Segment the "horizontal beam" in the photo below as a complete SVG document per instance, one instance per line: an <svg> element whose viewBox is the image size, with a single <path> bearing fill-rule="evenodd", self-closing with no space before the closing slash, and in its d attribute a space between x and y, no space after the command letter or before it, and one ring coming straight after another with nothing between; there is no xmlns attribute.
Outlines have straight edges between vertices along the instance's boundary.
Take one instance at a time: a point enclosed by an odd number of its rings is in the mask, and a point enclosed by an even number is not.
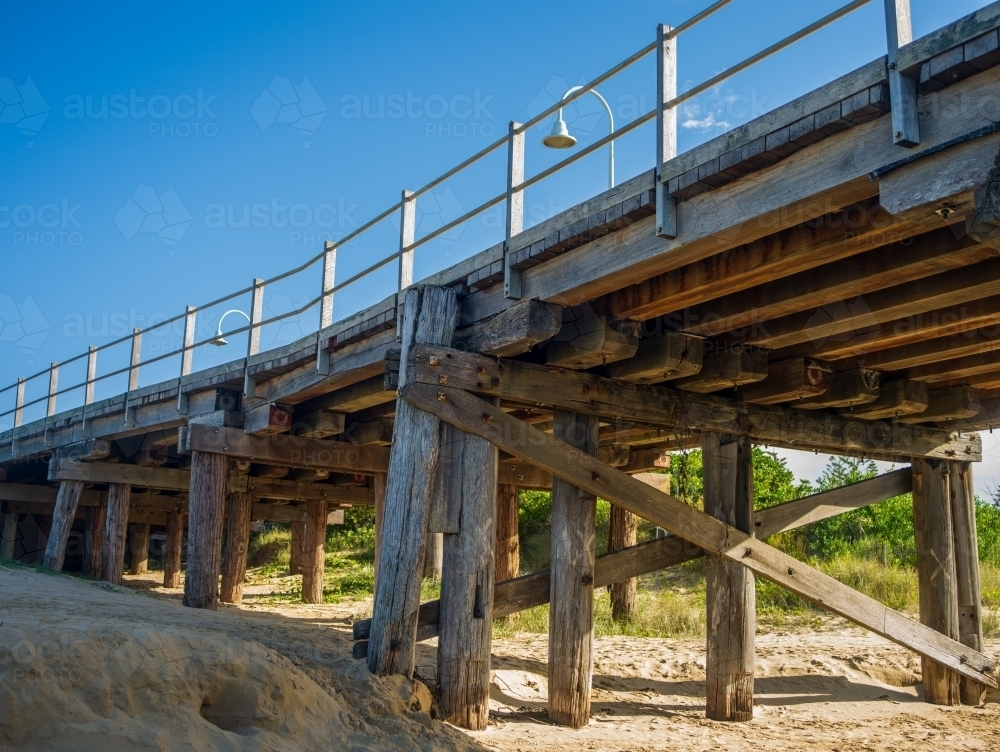
<svg viewBox="0 0 1000 752"><path fill-rule="evenodd" d="M184 452L197 451L216 453L235 458L247 459L258 463L283 466L368 473L388 471L389 457L389 447L366 446L321 439L302 438L283 434L263 436L250 436L237 429L192 424L181 429L180 450Z"/></svg>
<svg viewBox="0 0 1000 752"><path fill-rule="evenodd" d="M992 659L900 614L773 547L603 463L592 456L519 421L473 395L457 389L410 382L400 392L408 402L465 431L490 441L497 447L545 469L575 487L605 499L668 530L711 553L743 565L772 582L898 644L986 686L998 687L993 674L997 667Z"/></svg>
<svg viewBox="0 0 1000 752"><path fill-rule="evenodd" d="M113 483L170 490L188 490L190 475L189 471L173 468L149 467L127 464L95 462L79 462L63 459L53 459L49 464L48 481L83 481L89 483Z"/></svg>
<svg viewBox="0 0 1000 752"><path fill-rule="evenodd" d="M537 406L545 405L578 412L682 430L709 430L735 434L747 434L756 442L776 446L858 455L905 463L913 456L980 461L982 452L979 436L886 422L869 422L823 412L804 411L778 406L754 405L723 397L693 394L656 385L626 383L590 374L427 346L415 347L407 367L413 370L409 381L436 386L440 384Z"/></svg>
<svg viewBox="0 0 1000 752"><path fill-rule="evenodd" d="M754 516L755 535L762 538L876 503L909 491L912 481L910 468L906 468L836 489L757 511ZM594 588L601 588L620 581L637 577L704 556L704 550L672 535L603 555L595 560ZM493 613L496 619L549 602L549 570L542 570L531 574L495 584ZM438 624L438 601L431 601L421 605L418 627L423 635L432 632L429 637L436 636ZM371 619L355 621L353 632L355 640L368 639Z"/></svg>

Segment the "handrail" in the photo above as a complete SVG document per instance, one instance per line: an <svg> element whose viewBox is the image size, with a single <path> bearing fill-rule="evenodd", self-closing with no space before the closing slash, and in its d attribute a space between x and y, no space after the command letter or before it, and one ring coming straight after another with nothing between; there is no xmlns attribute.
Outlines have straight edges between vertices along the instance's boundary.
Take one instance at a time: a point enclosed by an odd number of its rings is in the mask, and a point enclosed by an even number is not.
<svg viewBox="0 0 1000 752"><path fill-rule="evenodd" d="M400 284L411 277L403 273L404 266L412 276L413 252L479 214L506 201L508 205L507 235L503 253L508 254L510 238L523 230L523 191L656 118L666 118L676 107L872 1L855 0L682 93L665 92L657 107L528 178L523 178L524 134L561 108L583 96L650 53L657 52L659 75L664 75L663 65L677 65L673 56L666 62L660 46L673 40L730 4L733 0L718 0L675 27L661 27L660 37L525 122L511 124L508 133L419 188L403 193L405 197L334 242L329 240L322 251L297 266L266 280L255 280L253 284L162 321L146 330L152 332L185 321L184 343L177 349L151 357L140 364L142 329L82 353L0 389L0 395L16 389L17 396L15 408L0 413L0 418L14 414L16 429L26 408L48 401L50 414L55 408L55 397L85 388L85 406L92 403L94 383L129 373L131 386L138 383L139 368L181 355L181 379L192 371L192 352L214 341L215 337L198 340L195 334L195 314L251 293L256 305L262 305L264 288L304 272L322 260L323 276L320 295L294 310L262 320L259 310L246 326L227 332L226 336L247 332L254 343L261 328L301 314L320 304L320 331L332 322L334 294L397 260L401 267ZM399 211L402 227L413 227L417 199L505 145L508 151L507 190L418 238L404 231L398 249L339 282L334 279L336 251ZM131 363L107 373L96 374L97 353L132 341ZM57 388L57 369L87 359L87 377L83 382ZM26 383L48 375L50 388L44 396L24 402ZM908 13L901 0L884 0L897 12ZM519 277L511 289L520 290ZM514 272L505 262L508 275Z"/></svg>

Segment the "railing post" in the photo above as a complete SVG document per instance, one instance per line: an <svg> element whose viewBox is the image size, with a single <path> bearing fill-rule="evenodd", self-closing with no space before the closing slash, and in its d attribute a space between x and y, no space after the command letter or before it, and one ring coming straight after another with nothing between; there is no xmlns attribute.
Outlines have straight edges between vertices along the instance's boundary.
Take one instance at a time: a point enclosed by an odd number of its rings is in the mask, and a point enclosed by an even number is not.
<svg viewBox="0 0 1000 752"><path fill-rule="evenodd" d="M407 250L413 243L415 239L416 200L412 191L403 190L401 204L400 243L399 278L398 291L402 291L413 284L414 249Z"/></svg>
<svg viewBox="0 0 1000 752"><path fill-rule="evenodd" d="M918 145L920 141L915 80L902 74L898 67L898 47L908 44L912 41L912 29L910 9L910 0L885 0L885 8L888 60L888 75L893 135L894 144L906 147L912 147Z"/></svg>
<svg viewBox="0 0 1000 752"><path fill-rule="evenodd" d="M248 335L248 348L247 355L252 356L258 354L260 350L260 323L263 317L264 279L255 278L253 282L253 287L250 316L250 327Z"/></svg>
<svg viewBox="0 0 1000 752"><path fill-rule="evenodd" d="M334 294L337 247L333 241L326 241L324 249L321 305L320 314L320 330L334 323Z"/></svg>
<svg viewBox="0 0 1000 752"><path fill-rule="evenodd" d="M19 377L17 382L15 402L14 423L14 427L20 427L23 423L23 411L25 399L25 378Z"/></svg>
<svg viewBox="0 0 1000 752"><path fill-rule="evenodd" d="M58 385L59 364L53 361L50 366L47 406L46 413L47 417L53 416L56 412Z"/></svg>
<svg viewBox="0 0 1000 752"><path fill-rule="evenodd" d="M510 121L508 133L508 157L506 211L506 224L504 248L505 263L504 292L506 299L520 299L522 295L521 288L521 270L512 267L510 242L513 236L519 234L523 228L523 192L519 187L524 179L525 133L518 131L521 123Z"/></svg>
<svg viewBox="0 0 1000 752"><path fill-rule="evenodd" d="M677 217L676 200L668 191L668 187L661 174L663 164L677 155L676 109L666 105L676 97L677 85L676 81L677 61L675 37L670 36L671 27L661 23L657 28L657 94L655 187L656 199L656 233L660 238L677 238Z"/></svg>
<svg viewBox="0 0 1000 752"><path fill-rule="evenodd" d="M88 350L87 369L84 404L88 405L94 402L97 362L97 353L98 347L91 345Z"/></svg>
<svg viewBox="0 0 1000 752"><path fill-rule="evenodd" d="M177 408L179 413L188 414L188 396L183 390L183 378L191 373L193 369L193 350L196 334L196 310L195 306L187 305L186 310L181 357L180 376L178 380L178 403Z"/></svg>
<svg viewBox="0 0 1000 752"><path fill-rule="evenodd" d="M133 391L139 388L139 368L141 357L142 329L134 327L133 331L128 383L128 391Z"/></svg>

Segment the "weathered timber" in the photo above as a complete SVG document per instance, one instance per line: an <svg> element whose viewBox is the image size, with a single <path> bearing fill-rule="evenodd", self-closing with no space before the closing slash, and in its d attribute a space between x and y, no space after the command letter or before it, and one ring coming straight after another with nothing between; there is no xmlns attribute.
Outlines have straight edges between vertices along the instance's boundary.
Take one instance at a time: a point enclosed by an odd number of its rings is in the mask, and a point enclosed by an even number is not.
<svg viewBox="0 0 1000 752"><path fill-rule="evenodd" d="M242 602L243 588L245 580L253 502L253 496L244 492L228 494L228 512L225 522L225 536L221 568L222 572L219 600L223 602L238 605Z"/></svg>
<svg viewBox="0 0 1000 752"><path fill-rule="evenodd" d="M291 547L289 573L291 575L297 575L302 574L307 564L306 557L307 543L306 520L303 519L290 522Z"/></svg>
<svg viewBox="0 0 1000 752"><path fill-rule="evenodd" d="M856 408L848 408L852 416L869 420L893 419L898 416L922 413L928 408L929 402L928 389L926 383L903 379L898 379L881 384L878 398Z"/></svg>
<svg viewBox="0 0 1000 752"><path fill-rule="evenodd" d="M446 423L440 425L440 448L433 493L428 514L428 534L459 532L462 506L462 485L453 481L453 475L461 471L467 434ZM425 577L430 576L428 570L436 571L439 577L441 564L437 560L428 562L425 556ZM434 540L435 554L441 554L442 550ZM432 542L428 537L428 545Z"/></svg>
<svg viewBox="0 0 1000 752"><path fill-rule="evenodd" d="M706 686L706 716L712 720L731 721L750 721L753 715L755 608L755 586L753 573L738 562L716 555L707 556L705 566L707 618ZM749 438L704 432L702 438L705 513L744 533L753 534L752 453Z"/></svg>
<svg viewBox="0 0 1000 752"><path fill-rule="evenodd" d="M911 471L909 467L825 492L757 511L754 516L755 536L760 538L822 520L908 492L912 486ZM674 535L665 537L596 558L594 580L596 588L605 587L623 579L633 578L704 556L704 550ZM548 602L550 574L547 569L525 576L497 582L494 593L494 617L501 618ZM420 639L429 639L437 634L438 616L437 601L430 601L421 605L419 628ZM358 620L354 626L354 639L367 639L371 620Z"/></svg>
<svg viewBox="0 0 1000 752"><path fill-rule="evenodd" d="M103 572L102 579L113 584L118 584L122 582L131 489L127 483L113 483L108 486L107 508L105 518L105 530L103 538L102 561Z"/></svg>
<svg viewBox="0 0 1000 752"><path fill-rule="evenodd" d="M333 412L326 410L315 410L308 412L296 413L290 430L293 435L306 438L323 438L340 434L344 431L346 415L342 412Z"/></svg>
<svg viewBox="0 0 1000 752"><path fill-rule="evenodd" d="M958 640L959 634L954 547L955 542L950 499L948 462L915 458L912 464L914 524L916 543L920 623L954 640ZM960 705L959 675L928 656L922 656L921 666L925 702L941 705Z"/></svg>
<svg viewBox="0 0 1000 752"><path fill-rule="evenodd" d="M634 357L608 365L603 372L607 377L638 383L655 383L697 374L702 369L704 354L704 340L677 332L666 332L659 336L641 339Z"/></svg>
<svg viewBox="0 0 1000 752"><path fill-rule="evenodd" d="M562 327L562 306L546 303L536 300L522 300L493 317L457 330L454 339L454 346L459 349L486 354L511 356L526 352L533 346L554 337Z"/></svg>
<svg viewBox="0 0 1000 752"><path fill-rule="evenodd" d="M84 559L83 572L95 580L102 578L102 559L107 509L106 500L96 506L85 508Z"/></svg>
<svg viewBox="0 0 1000 752"><path fill-rule="evenodd" d="M423 562L429 509L439 452L439 420L434 415L399 399L396 410L394 442L391 453L373 611L373 621L368 656L368 669L377 674L413 674L418 610L420 601L420 574ZM418 344L439 345L452 342L458 311L456 291L433 287L406 289L403 318L400 324L401 362L406 362L413 347ZM408 383L409 374L402 370L399 377L400 389Z"/></svg>
<svg viewBox="0 0 1000 752"><path fill-rule="evenodd" d="M392 442L394 420L390 418L382 417L353 423L344 428L343 439L360 445L371 444L383 446L390 446Z"/></svg>
<svg viewBox="0 0 1000 752"><path fill-rule="evenodd" d="M551 523L550 603L548 668L549 718L557 723L579 729L589 722L593 668L593 604L595 557L596 494L573 484L564 477L555 477L553 481ZM598 445L596 417L555 410L553 441L589 455L596 454Z"/></svg>
<svg viewBox="0 0 1000 752"><path fill-rule="evenodd" d="M291 468L283 465L277 465L253 463L252 467L256 477L271 480L279 480L287 477L290 473ZM230 479L230 487L234 486L233 479ZM239 474L245 478L246 474Z"/></svg>
<svg viewBox="0 0 1000 752"><path fill-rule="evenodd" d="M738 344L728 347L710 350L704 354L703 365L698 374L675 381L674 385L679 389L703 394L763 380L768 376L768 360L766 351Z"/></svg>
<svg viewBox="0 0 1000 752"><path fill-rule="evenodd" d="M378 572L382 539L382 533L385 505L385 498L387 482L387 475L383 473L376 473L373 477L374 511L374 572L373 579L376 585L378 581Z"/></svg>
<svg viewBox="0 0 1000 752"><path fill-rule="evenodd" d="M531 426L519 425L517 420L461 390L408 383L402 390L403 399L467 431L486 438L503 450L545 468L563 480L618 505L673 532L712 553L720 554L751 568L757 574L880 635L982 683L995 687L996 681L991 675L997 668L990 659L894 611L793 558L617 470Z"/></svg>
<svg viewBox="0 0 1000 752"><path fill-rule="evenodd" d="M656 385L631 384L584 373L494 358L440 348L416 348L407 367L413 370L414 382L437 386L442 375L447 375L449 386L536 406L549 405L573 411L677 429L697 426L701 429L734 434L747 433L755 442L790 448L806 448L843 454L863 454L872 458L905 463L911 455L980 461L982 447L978 435L883 422L869 422L823 412L801 411L780 406L757 406L719 396L697 395ZM520 435L527 425L517 420L513 424ZM430 366L430 358L435 358L436 365Z"/></svg>
<svg viewBox="0 0 1000 752"><path fill-rule="evenodd" d="M874 402L879 397L881 380L879 372L864 368L858 368L830 374L827 380L827 388L822 395L801 400L796 407L809 410L818 409L843 408Z"/></svg>
<svg viewBox="0 0 1000 752"><path fill-rule="evenodd" d="M347 413L357 411L392 400L394 396L394 389L387 383L384 367L382 373L329 393L310 399L295 407L296 422L299 414L305 415L318 410Z"/></svg>
<svg viewBox="0 0 1000 752"><path fill-rule="evenodd" d="M130 572L134 576L148 572L148 556L150 532L150 524L146 522L135 522L130 525L130 551L131 555Z"/></svg>
<svg viewBox="0 0 1000 752"><path fill-rule="evenodd" d="M978 414L981 408L978 389L970 386L955 386L928 390L928 406L924 411L912 415L899 417L899 423L915 423L968 418L972 418ZM954 457L954 459L974 459L970 458Z"/></svg>
<svg viewBox="0 0 1000 752"><path fill-rule="evenodd" d="M173 468L153 467L144 467L136 465L102 462L81 462L65 459L54 459L49 464L48 477L49 481L67 481L72 480L90 483L115 483L172 490L184 490L189 486L189 472Z"/></svg>
<svg viewBox="0 0 1000 752"><path fill-rule="evenodd" d="M444 563L444 547L443 534L439 532L427 532L422 575L424 579L441 580Z"/></svg>
<svg viewBox="0 0 1000 752"><path fill-rule="evenodd" d="M443 567L441 579L440 620L437 667L442 717L458 726L474 730L485 730L488 722L494 574L494 559L498 450L486 440L477 436L466 435L461 444L461 454L450 465L448 474L437 478L451 488L444 493L461 499L460 529L443 535Z"/></svg>
<svg viewBox="0 0 1000 752"><path fill-rule="evenodd" d="M1000 368L1000 351L993 348L984 352L951 359L945 359L906 369L902 373L905 377L938 385L945 382L950 383L983 375L993 379Z"/></svg>
<svg viewBox="0 0 1000 752"><path fill-rule="evenodd" d="M984 244L994 249L1000 249L1000 151L994 157L993 167L990 171L985 182L976 188L974 192L974 212L966 219L966 229L969 234Z"/></svg>
<svg viewBox="0 0 1000 752"><path fill-rule="evenodd" d="M963 462L951 462L949 470L950 500L954 543L957 603L958 607L958 641L980 652L983 648L982 605L976 520L976 508L972 464ZM960 697L962 705L979 706L985 701L986 687L965 677L960 677Z"/></svg>
<svg viewBox="0 0 1000 752"><path fill-rule="evenodd" d="M200 451L247 459L258 462L282 466L350 471L355 472L387 472L389 463L389 452L387 448L372 446L359 446L347 443L320 439L301 438L282 434L258 437L245 435L241 430L196 425L192 424L182 430L181 448L185 451Z"/></svg>
<svg viewBox="0 0 1000 752"><path fill-rule="evenodd" d="M15 551L19 514L9 511L3 515L4 519L2 534L2 542L0 542L0 559L13 559Z"/></svg>
<svg viewBox="0 0 1000 752"><path fill-rule="evenodd" d="M498 468L498 483L515 485L521 488L532 489L551 489L552 477L550 473L523 462L501 461Z"/></svg>
<svg viewBox="0 0 1000 752"><path fill-rule="evenodd" d="M859 358L863 359L865 366L882 371L897 371L962 356L986 352L1000 348L1000 331L995 327L984 326L939 337L931 337L915 343L871 351L862 354ZM858 358L849 358L831 364L834 370L843 370L857 365Z"/></svg>
<svg viewBox="0 0 1000 752"><path fill-rule="evenodd" d="M292 426L292 411L272 403L265 403L244 412L244 432L251 435L263 435L287 432Z"/></svg>
<svg viewBox="0 0 1000 752"><path fill-rule="evenodd" d="M66 546L76 513L77 506L85 484L81 481L65 481L60 484L58 496L52 514L52 523L47 542L43 562L44 567L57 571L62 570Z"/></svg>
<svg viewBox="0 0 1000 752"><path fill-rule="evenodd" d="M548 345L547 364L577 369L585 369L632 357L638 349L639 322L619 320L608 315L594 316L590 306L583 306L578 309L565 309L564 314L564 324Z"/></svg>
<svg viewBox="0 0 1000 752"><path fill-rule="evenodd" d="M181 585L180 578L184 524L184 512L174 511L167 514L166 529L163 588L178 589Z"/></svg>
<svg viewBox="0 0 1000 752"><path fill-rule="evenodd" d="M495 532L496 538L495 557L495 582L502 582L518 578L520 571L520 551L518 525L518 486L499 482L497 490L497 502Z"/></svg>
<svg viewBox="0 0 1000 752"><path fill-rule="evenodd" d="M740 390L740 398L747 403L768 405L797 400L823 394L828 388L828 369L809 359L799 358L767 365L767 378L762 381L749 384Z"/></svg>
<svg viewBox="0 0 1000 752"><path fill-rule="evenodd" d="M372 489L358 486L335 485L331 483L318 482L314 483L277 479L251 477L247 478L245 491L257 498L288 500L304 500L318 499L347 504L371 505L375 502Z"/></svg>
<svg viewBox="0 0 1000 752"><path fill-rule="evenodd" d="M305 542L302 563L302 599L304 603L318 604L323 602L323 588L327 515L326 502L318 499L307 502L307 512L305 524Z"/></svg>
<svg viewBox="0 0 1000 752"><path fill-rule="evenodd" d="M214 610L218 608L220 566L225 504L227 494L228 460L225 455L193 450L191 458L190 492L188 506L188 560L183 602L184 606Z"/></svg>
<svg viewBox="0 0 1000 752"><path fill-rule="evenodd" d="M629 511L615 505L611 505L607 551L612 553L635 546L639 519ZM637 582L634 577L622 581L611 583L609 587L613 620L626 622L635 618L636 610Z"/></svg>

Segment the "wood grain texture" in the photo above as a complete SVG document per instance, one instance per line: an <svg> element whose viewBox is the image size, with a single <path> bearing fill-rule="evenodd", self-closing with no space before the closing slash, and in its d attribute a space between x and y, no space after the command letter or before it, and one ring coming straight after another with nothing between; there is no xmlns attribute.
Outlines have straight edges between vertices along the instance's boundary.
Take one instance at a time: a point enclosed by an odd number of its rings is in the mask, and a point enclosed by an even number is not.
<svg viewBox="0 0 1000 752"><path fill-rule="evenodd" d="M75 516L77 508L84 485L82 481L71 480L61 482L55 506L52 513L52 524L46 546L43 562L43 566L54 571L61 571L65 555L65 549Z"/></svg>
<svg viewBox="0 0 1000 752"><path fill-rule="evenodd" d="M14 557L19 515L9 511L2 516L4 516L4 521L2 535L2 542L0 542L0 559L5 559L10 560Z"/></svg>
<svg viewBox="0 0 1000 752"><path fill-rule="evenodd" d="M955 541L951 510L950 487L950 463L915 459L913 463L913 500L919 592L919 614L921 623L954 640L959 639L958 608L955 563ZM922 659L924 698L927 702L942 705L960 705L959 675L924 655Z"/></svg>
<svg viewBox="0 0 1000 752"><path fill-rule="evenodd" d="M443 568L444 544L442 533L436 532L428 532L427 535L422 577L425 579L441 580Z"/></svg>
<svg viewBox="0 0 1000 752"><path fill-rule="evenodd" d="M442 717L452 723L471 730L485 730L488 721L493 598L498 449L486 440L476 436L467 435L463 441L460 461L452 464L450 474L443 480L457 489L461 504L460 528L457 532L443 534L443 573L441 583L440 616L437 669Z"/></svg>
<svg viewBox="0 0 1000 752"><path fill-rule="evenodd" d="M220 590L220 601L236 605L242 604L243 588L245 580L251 521L254 499L249 493L237 492L228 494L228 512L225 522L225 537L222 562L222 576Z"/></svg>
<svg viewBox="0 0 1000 752"><path fill-rule="evenodd" d="M639 520L634 514L616 505L611 505L609 524L608 552L612 553L635 546ZM633 577L609 584L612 616L612 620L628 622L635 617L636 609L637 580Z"/></svg>
<svg viewBox="0 0 1000 752"><path fill-rule="evenodd" d="M146 522L135 522L130 525L130 574L134 575L143 574L148 571L150 524Z"/></svg>
<svg viewBox="0 0 1000 752"><path fill-rule="evenodd" d="M188 555L183 604L189 607L213 610L218 609L219 585L224 513L227 493L228 461L226 455L197 451L191 454L191 482L188 509Z"/></svg>
<svg viewBox="0 0 1000 752"><path fill-rule="evenodd" d="M596 547L596 495L573 485L564 478L557 477L553 479L551 525L550 602L548 670L549 718L559 724L580 728L589 722L593 668L593 600ZM597 418L556 409L553 421L553 441L589 454L596 454L598 446Z"/></svg>
<svg viewBox="0 0 1000 752"><path fill-rule="evenodd" d="M387 475L383 473L376 473L373 477L374 507L375 516L374 525L375 530L374 537L374 573L373 578L376 586L378 581L378 571L380 556L385 505L385 498L387 482Z"/></svg>
<svg viewBox="0 0 1000 752"><path fill-rule="evenodd" d="M304 547L302 562L302 599L304 603L317 604L323 602L323 586L325 562L325 547L327 523L327 506L324 500L311 500L306 505L307 511L305 525Z"/></svg>
<svg viewBox="0 0 1000 752"><path fill-rule="evenodd" d="M706 559L707 648L706 657L706 714L709 719L725 721L750 721L753 716L755 609L754 574L741 563L714 554ZM752 534L753 503L751 446L748 438L705 432L702 437L705 513L743 532Z"/></svg>
<svg viewBox="0 0 1000 752"><path fill-rule="evenodd" d="M173 589L181 588L181 568L185 514L180 511L174 511L167 514L166 528L163 587Z"/></svg>
<svg viewBox="0 0 1000 752"><path fill-rule="evenodd" d="M93 579L101 579L102 573L102 560L107 508L105 499L96 506L85 508L84 563L84 572Z"/></svg>
<svg viewBox="0 0 1000 752"><path fill-rule="evenodd" d="M292 576L302 574L304 570L306 553L306 522L303 518L302 520L296 520L290 523L291 541L291 548L289 572Z"/></svg>
<svg viewBox="0 0 1000 752"><path fill-rule="evenodd" d="M108 497L102 555L103 574L102 579L113 584L121 584L123 571L131 488L128 484L113 483L108 486Z"/></svg>
<svg viewBox="0 0 1000 752"><path fill-rule="evenodd" d="M516 485L499 483L497 490L496 523L495 528L496 539L495 556L495 581L499 583L517 578L520 573L520 548L518 524L518 500L519 490Z"/></svg>
<svg viewBox="0 0 1000 752"><path fill-rule="evenodd" d="M420 588L430 502L439 454L439 422L437 416L398 400L394 428L394 443L391 450L371 634L368 655L368 670L379 675L400 674L412 677L414 668L417 615L420 603ZM401 361L405 363L414 344L440 345L452 342L458 311L456 291L433 287L406 289L403 318L400 325ZM405 388L410 374L400 371L400 388Z"/></svg>
<svg viewBox="0 0 1000 752"><path fill-rule="evenodd" d="M621 506L711 552L721 554L748 567L773 582L919 654L932 658L961 674L996 687L994 660L902 615L809 566L681 502L520 421L462 391L451 388L412 384L403 389L402 398L469 432L487 438L499 448L547 470L560 479Z"/></svg>

